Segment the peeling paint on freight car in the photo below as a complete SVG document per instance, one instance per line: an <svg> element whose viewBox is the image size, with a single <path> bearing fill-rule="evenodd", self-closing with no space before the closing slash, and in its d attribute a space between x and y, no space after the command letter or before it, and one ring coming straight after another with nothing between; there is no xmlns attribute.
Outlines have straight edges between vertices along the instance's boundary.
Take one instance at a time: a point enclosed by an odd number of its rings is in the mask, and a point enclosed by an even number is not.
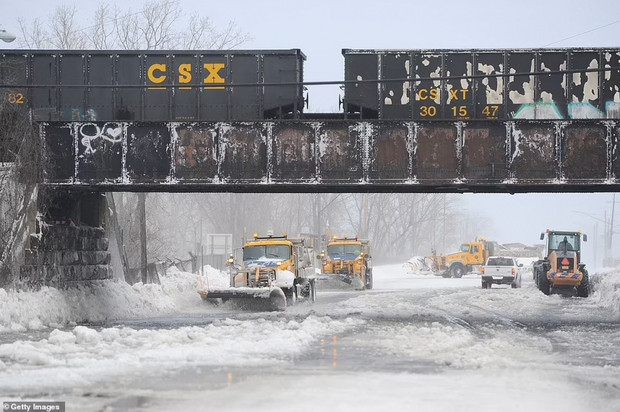
<svg viewBox="0 0 620 412"><path fill-rule="evenodd" d="M401 104L404 105L409 104L410 100L411 88L411 82L403 82L403 87L401 99ZM410 69L411 71L411 63L409 59L406 59L404 63L406 74L408 78L411 76Z"/></svg>
<svg viewBox="0 0 620 412"><path fill-rule="evenodd" d="M489 85L489 77L485 77L482 79L482 83L485 87L486 99L486 103L490 105L497 104L503 104L503 98L504 78L500 76L501 77L494 77L496 80L496 89L491 88ZM491 75L498 74L503 72L503 65L499 64L499 69L495 69L494 65L488 65L480 63L478 65L478 71L490 76Z"/></svg>
<svg viewBox="0 0 620 412"><path fill-rule="evenodd" d="M572 77L573 79L573 86L581 92L581 98L573 92L571 98L573 102L584 102L588 103L597 100L599 96L598 90L599 84L599 76L598 72L589 72L585 73L574 73ZM587 68L592 69L598 68L598 61L595 59L592 60ZM587 80L583 83L583 87L579 88L582 84L582 78L585 74Z"/></svg>
<svg viewBox="0 0 620 412"><path fill-rule="evenodd" d="M522 82L523 93L520 93L514 89L509 92L509 100L514 104L529 104L534 103L534 94L535 76L531 75L529 77L529 82ZM532 72L535 71L535 62L532 58L530 71ZM515 82L515 77L510 75L509 79L509 83ZM516 70L512 67L509 72L512 74L516 74Z"/></svg>

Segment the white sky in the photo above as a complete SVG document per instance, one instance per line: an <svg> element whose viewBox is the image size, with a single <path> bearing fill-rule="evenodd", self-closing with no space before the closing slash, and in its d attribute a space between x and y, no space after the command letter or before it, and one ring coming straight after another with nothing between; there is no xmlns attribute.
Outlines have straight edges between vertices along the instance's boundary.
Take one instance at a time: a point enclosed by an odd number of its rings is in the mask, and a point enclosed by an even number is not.
<svg viewBox="0 0 620 412"><path fill-rule="evenodd" d="M231 0L227 2L207 2L203 0L178 0L188 14L197 13L209 16L220 28L233 20L253 38L242 47L248 49L301 49L307 57L305 69L305 81L342 80L345 73L341 48L425 49L432 48L505 48L576 47L620 47L620 2L616 0L592 0L586 3L568 2L564 0L521 0L517 2L459 1L430 2L399 0L385 0L381 2L338 0L316 0L304 2L265 0ZM604 225L596 220L604 220L605 210L610 217L612 194L529 194L525 195L467 195L465 205L493 221L496 232L482 235L504 242L536 242L541 231L547 228L566 229L582 229L592 234L596 230L602 235ZM18 18L32 19L36 17L46 18L58 4L76 4L85 21L84 26L90 25L90 14L99 1L51 1L47 0L19 1L0 0L0 27L19 35ZM338 112L338 87L316 86L310 89L310 111ZM135 0L129 3L117 2L118 7L136 10L146 1ZM616 235L614 251L620 258L620 236ZM16 44L3 43L0 47L11 48ZM616 228L620 223L620 210L616 215ZM602 259L602 243L596 257ZM620 195L616 199L620 209Z"/></svg>

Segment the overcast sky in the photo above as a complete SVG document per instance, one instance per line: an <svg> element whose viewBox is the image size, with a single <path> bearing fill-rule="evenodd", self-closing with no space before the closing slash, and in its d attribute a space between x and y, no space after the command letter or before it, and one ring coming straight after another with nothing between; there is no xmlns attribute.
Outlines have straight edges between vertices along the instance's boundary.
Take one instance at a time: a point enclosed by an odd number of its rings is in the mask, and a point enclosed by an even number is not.
<svg viewBox="0 0 620 412"><path fill-rule="evenodd" d="M209 16L220 28L233 20L253 38L242 46L247 49L301 49L307 57L305 72L305 81L342 80L344 75L342 48L426 49L433 48L508 48L575 47L620 47L620 0L591 0L587 3L562 0L523 0L510 2L468 1L420 1L404 0L362 1L325 0L299 1L251 0L219 2L200 0L179 0L188 15L195 12ZM465 205L493 221L494 233L480 234L504 242L537 242L539 233L546 228L567 229L583 229L591 234L590 249L595 243L592 231L602 235L605 212L610 218L612 194L528 194L524 195L465 195ZM90 23L90 15L99 1L0 0L0 27L19 35L18 17L28 20L38 17L45 19L56 6L62 4L76 4L87 27ZM315 86L309 90L311 111L338 111L338 87ZM134 0L130 2L115 2L119 6L136 10L146 1ZM614 251L620 259L620 235L616 235ZM616 227L620 227L620 211L616 215ZM0 47L11 48L16 45L3 43ZM616 200L620 209L620 194ZM597 260L602 257L602 251L597 254Z"/></svg>

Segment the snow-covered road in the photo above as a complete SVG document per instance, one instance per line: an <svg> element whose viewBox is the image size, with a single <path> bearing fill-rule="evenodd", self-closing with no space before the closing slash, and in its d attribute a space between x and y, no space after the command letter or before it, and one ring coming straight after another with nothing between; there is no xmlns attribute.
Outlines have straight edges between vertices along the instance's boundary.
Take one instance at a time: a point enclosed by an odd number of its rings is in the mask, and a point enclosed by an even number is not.
<svg viewBox="0 0 620 412"><path fill-rule="evenodd" d="M315 305L303 301L283 312L256 312L236 310L228 304L216 307L203 304L195 291L197 282L193 275L171 271L161 286L102 285L102 289L70 293L48 289L35 293L4 293L0 302L0 401L17 399L66 401L67 410L85 411L142 410L300 411L329 410L503 411L550 410L575 411L620 410L620 288L619 271L594 276L595 294L586 300L539 293L526 273L522 289L499 287L484 291L476 274L457 279L408 274L401 265L375 267L375 289L368 291L320 291ZM37 302L49 308L31 308Z"/></svg>

